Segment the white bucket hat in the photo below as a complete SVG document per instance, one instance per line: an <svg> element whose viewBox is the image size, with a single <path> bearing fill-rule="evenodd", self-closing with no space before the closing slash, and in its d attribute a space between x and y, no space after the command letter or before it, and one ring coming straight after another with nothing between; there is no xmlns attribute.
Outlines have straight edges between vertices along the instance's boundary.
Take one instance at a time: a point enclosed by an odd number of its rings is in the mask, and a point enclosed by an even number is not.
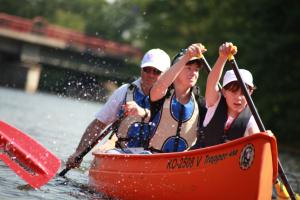
<svg viewBox="0 0 300 200"><path fill-rule="evenodd" d="M252 87L254 87L252 74L247 70L243 69L239 69L239 71L243 81L248 85ZM228 70L225 74L223 80L223 87L227 85L229 83L235 81L237 81L237 78L233 70Z"/></svg>
<svg viewBox="0 0 300 200"><path fill-rule="evenodd" d="M170 68L170 58L168 54L166 52L162 50L157 48L158 49L152 49L147 52L146 53L143 58L141 64L141 68L148 67L153 67L157 69L162 72L163 72Z"/></svg>

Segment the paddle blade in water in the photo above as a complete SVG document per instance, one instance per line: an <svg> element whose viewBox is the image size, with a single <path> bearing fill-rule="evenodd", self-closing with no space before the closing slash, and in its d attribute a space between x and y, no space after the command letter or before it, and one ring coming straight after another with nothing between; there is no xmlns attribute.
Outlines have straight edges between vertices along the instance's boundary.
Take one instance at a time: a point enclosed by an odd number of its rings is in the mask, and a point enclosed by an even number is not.
<svg viewBox="0 0 300 200"><path fill-rule="evenodd" d="M57 157L36 141L31 138L19 130L4 122L0 120L0 159L5 163L19 176L23 179L30 185L35 188L38 188L47 183L56 173L60 166L60 161Z"/></svg>

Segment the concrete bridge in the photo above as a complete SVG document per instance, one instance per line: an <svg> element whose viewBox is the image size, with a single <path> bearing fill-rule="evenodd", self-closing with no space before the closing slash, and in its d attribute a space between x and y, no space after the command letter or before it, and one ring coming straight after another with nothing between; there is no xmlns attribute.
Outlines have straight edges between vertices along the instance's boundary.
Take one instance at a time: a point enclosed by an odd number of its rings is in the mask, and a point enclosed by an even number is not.
<svg viewBox="0 0 300 200"><path fill-rule="evenodd" d="M48 66L59 69L67 69L101 77L125 79L130 76L127 66L141 59L141 53L138 49L128 45L106 40L96 37L91 37L79 32L50 24L41 17L37 17L32 20L10 15L0 12L0 85L8 85L12 84L17 87L24 87L26 91L33 92L37 90L43 66Z"/></svg>

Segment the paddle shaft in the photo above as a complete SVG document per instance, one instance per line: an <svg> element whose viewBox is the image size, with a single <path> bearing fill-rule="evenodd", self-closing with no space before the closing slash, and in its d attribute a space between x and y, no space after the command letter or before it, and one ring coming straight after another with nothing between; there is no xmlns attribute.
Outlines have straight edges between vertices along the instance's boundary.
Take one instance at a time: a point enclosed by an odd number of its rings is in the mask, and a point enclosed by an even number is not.
<svg viewBox="0 0 300 200"><path fill-rule="evenodd" d="M253 115L260 130L260 131L265 132L266 130L261 119L259 115L252 99L249 94L245 84L243 81L239 71L239 68L233 56L229 60L229 61L231 64L235 74L239 82L243 93L246 99L248 105ZM279 158L278 160L279 174L292 200L296 200L294 191L289 183L281 164Z"/></svg>
<svg viewBox="0 0 300 200"><path fill-rule="evenodd" d="M210 66L204 56L203 57L203 54L201 58L204 64L204 67L207 73L208 73L212 70Z"/></svg>
<svg viewBox="0 0 300 200"><path fill-rule="evenodd" d="M207 73L209 74L211 71L212 70L210 66L204 56L203 57L203 54L201 58L204 64L204 67ZM221 91L221 89L222 88L219 82L218 85L218 86Z"/></svg>
<svg viewBox="0 0 300 200"><path fill-rule="evenodd" d="M124 117L123 116L121 117L108 127L94 139L90 145L85 149L75 158L75 162L78 162L83 159L83 158L86 154L90 152L91 149L93 149L93 147L97 145L100 140L101 140L110 133L112 132L112 133L116 132L121 121ZM65 176L66 173L71 169L72 169L71 167L67 167L61 171L58 175L61 176Z"/></svg>

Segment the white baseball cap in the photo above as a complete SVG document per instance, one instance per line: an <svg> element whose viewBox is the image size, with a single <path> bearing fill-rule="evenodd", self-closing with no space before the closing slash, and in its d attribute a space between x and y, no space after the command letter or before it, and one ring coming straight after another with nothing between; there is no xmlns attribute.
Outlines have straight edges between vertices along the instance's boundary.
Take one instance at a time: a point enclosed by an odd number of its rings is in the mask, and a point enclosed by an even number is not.
<svg viewBox="0 0 300 200"><path fill-rule="evenodd" d="M243 81L248 85L252 87L254 87L252 74L247 70L243 69L239 69L239 71ZM235 81L237 81L237 78L233 70L227 70L225 74L223 80L223 87L225 86L229 83Z"/></svg>
<svg viewBox="0 0 300 200"><path fill-rule="evenodd" d="M166 52L162 50L157 48L158 49L152 49L147 52L146 53L143 58L141 64L141 68L148 67L153 67L157 69L162 72L163 72L170 68L170 58L168 54Z"/></svg>

